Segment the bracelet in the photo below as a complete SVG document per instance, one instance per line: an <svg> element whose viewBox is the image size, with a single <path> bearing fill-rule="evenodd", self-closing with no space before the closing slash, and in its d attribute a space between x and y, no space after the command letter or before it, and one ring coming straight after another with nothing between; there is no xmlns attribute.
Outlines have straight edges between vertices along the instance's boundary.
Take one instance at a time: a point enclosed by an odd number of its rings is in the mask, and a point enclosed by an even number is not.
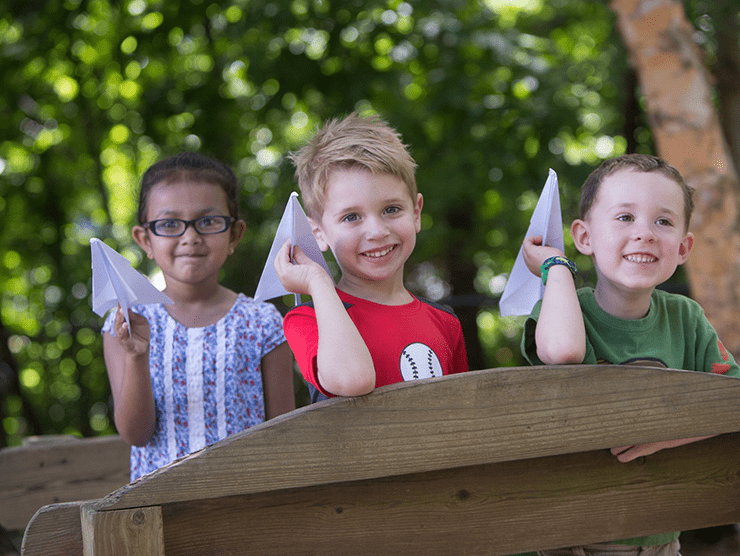
<svg viewBox="0 0 740 556"><path fill-rule="evenodd" d="M577 274L577 268L574 262L563 256L554 256L545 260L542 264L540 268L543 285L546 285L547 278L549 270L552 266L559 265L567 266L574 278Z"/></svg>

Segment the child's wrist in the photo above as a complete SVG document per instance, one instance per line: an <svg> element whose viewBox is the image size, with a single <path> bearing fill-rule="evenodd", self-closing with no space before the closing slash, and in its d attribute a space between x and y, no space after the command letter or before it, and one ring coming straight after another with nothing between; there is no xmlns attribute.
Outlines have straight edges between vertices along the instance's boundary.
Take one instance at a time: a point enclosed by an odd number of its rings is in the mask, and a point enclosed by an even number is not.
<svg viewBox="0 0 740 556"><path fill-rule="evenodd" d="M307 293L313 297L329 292L335 292L336 287L332 277L323 270L310 280L308 284L308 291Z"/></svg>
<svg viewBox="0 0 740 556"><path fill-rule="evenodd" d="M559 255L548 258L541 265L540 269L543 285L546 285L549 271L552 266L561 265L566 267L571 273L574 278L577 274L577 268L574 262L562 255Z"/></svg>

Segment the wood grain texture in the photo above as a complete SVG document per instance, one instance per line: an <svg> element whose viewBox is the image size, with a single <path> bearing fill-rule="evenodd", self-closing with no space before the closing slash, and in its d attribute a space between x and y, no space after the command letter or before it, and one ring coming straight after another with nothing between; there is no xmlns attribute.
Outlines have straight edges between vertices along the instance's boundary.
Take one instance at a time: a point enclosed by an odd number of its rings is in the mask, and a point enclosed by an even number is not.
<svg viewBox="0 0 740 556"><path fill-rule="evenodd" d="M525 459L678 438L740 431L740 379L695 372L624 366L561 366L496 369L383 387L367 397L334 399L301 409L216 443L116 492L100 502L99 508L118 509L165 503L244 494L429 471L464 466Z"/></svg>
<svg viewBox="0 0 740 556"><path fill-rule="evenodd" d="M82 539L80 514L83 501L74 502L49 505L40 509L33 517L25 531L22 546L22 555L27 556L82 556Z"/></svg>
<svg viewBox="0 0 740 556"><path fill-rule="evenodd" d="M316 554L320 553L501 554L740 521L740 379L700 373L625 366L576 366L572 367L533 367L491 370L386 387L361 398L334 399L290 413L201 450L107 496L81 505L83 514L97 516L98 522L88 520L85 549L101 555L93 540L122 526L122 511L161 507L166 554ZM657 453L630 464L621 464L607 451L609 447L710 434L725 435ZM53 505L38 513L27 529L24 547L33 555L40 521L55 511ZM80 528L80 520L64 525ZM82 552L57 552L76 556Z"/></svg>
<svg viewBox="0 0 740 556"><path fill-rule="evenodd" d="M24 529L36 511L48 504L100 498L129 482L129 446L117 436L84 439L68 436L35 442L22 447L0 449L0 524L7 529Z"/></svg>
<svg viewBox="0 0 740 556"><path fill-rule="evenodd" d="M164 549L161 508L157 506L107 512L98 512L91 510L89 506L83 506L81 514L83 549L83 556L164 556Z"/></svg>
<svg viewBox="0 0 740 556"><path fill-rule="evenodd" d="M622 465L605 450L467 467L410 475L168 505L163 508L166 555L191 556L202 554L323 555L423 554L427 556L446 556L450 554L502 555L524 551L729 523L740 520L740 434L709 440L648 456L645 460Z"/></svg>

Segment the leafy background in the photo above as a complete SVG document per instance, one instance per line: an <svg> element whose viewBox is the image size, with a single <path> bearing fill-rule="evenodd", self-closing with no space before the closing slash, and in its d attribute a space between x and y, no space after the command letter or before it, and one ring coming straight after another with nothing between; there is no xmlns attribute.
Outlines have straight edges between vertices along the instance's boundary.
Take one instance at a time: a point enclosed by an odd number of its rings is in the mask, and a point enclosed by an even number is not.
<svg viewBox="0 0 740 556"><path fill-rule="evenodd" d="M0 445L16 445L27 435L63 433L87 436L113 433L110 393L102 356L101 319L92 313L89 238L100 237L156 280L156 272L132 241L138 178L153 161L182 150L199 150L232 165L243 184L241 203L249 231L223 271L222 282L238 291L253 293L286 200L295 186L286 153L299 147L324 120L351 112L378 113L402 134L419 166L417 178L426 203L417 248L407 266L409 287L416 293L452 305L463 322L472 369L524 364L518 349L522 318L501 318L496 306L550 167L558 173L565 224L575 216L580 183L602 159L627 152L655 152L633 75L607 3L583 0L290 1L234 0L219 3L197 0L0 0L0 113L0 381ZM727 23L712 13L720 3L687 0L686 7L711 68L717 64L716 28ZM593 280L588 259L576 257L585 284ZM684 278L679 272L673 281L680 288Z"/></svg>

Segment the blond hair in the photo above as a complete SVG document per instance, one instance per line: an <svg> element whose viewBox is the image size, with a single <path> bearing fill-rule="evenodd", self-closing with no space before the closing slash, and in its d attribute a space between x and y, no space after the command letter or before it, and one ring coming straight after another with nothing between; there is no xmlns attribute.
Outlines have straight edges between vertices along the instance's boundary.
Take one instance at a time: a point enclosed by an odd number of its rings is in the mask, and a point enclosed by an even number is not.
<svg viewBox="0 0 740 556"><path fill-rule="evenodd" d="M411 198L415 201L417 194L415 175L416 164L409 152L407 146L403 144L400 135L378 116L362 117L353 112L345 118L329 120L324 125L308 143L298 151L288 155L296 167L295 176L301 192L303 204L308 216L312 218L320 218L323 213L327 187L332 172L341 168L362 168L374 174L390 174L400 179L407 187Z"/></svg>

